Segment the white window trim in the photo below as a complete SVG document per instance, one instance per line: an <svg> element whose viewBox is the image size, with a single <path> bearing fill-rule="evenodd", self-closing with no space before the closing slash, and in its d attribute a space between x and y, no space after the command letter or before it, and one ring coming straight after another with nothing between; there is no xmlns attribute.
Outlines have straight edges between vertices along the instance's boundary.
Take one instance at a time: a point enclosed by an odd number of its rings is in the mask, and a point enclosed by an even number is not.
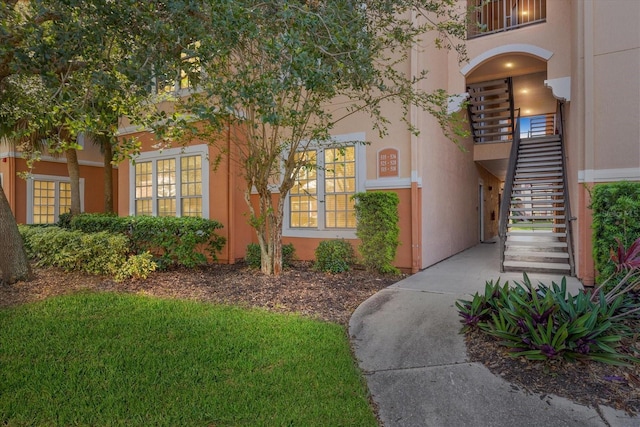
<svg viewBox="0 0 640 427"><path fill-rule="evenodd" d="M363 132L357 132L355 133L343 134L334 136L331 140L324 143L309 145L308 150L315 149L320 151L326 148L332 148L332 144L342 144L354 141L356 164L356 193L365 191L366 175L366 147L364 143L367 135ZM290 227L290 194L286 197L283 221L283 236L288 237L321 238L334 238L353 239L357 238L355 229L346 229L326 228L322 229L306 228L294 228ZM318 188L318 196L323 198L325 194L324 187L324 172L320 167L317 174ZM319 209L318 212L325 212Z"/></svg>
<svg viewBox="0 0 640 427"><path fill-rule="evenodd" d="M33 174L27 180L27 224L33 224L34 207L33 203L34 191L34 181L44 181L63 182L70 183L70 178L68 177L52 175L41 175ZM84 211L85 179L80 177L80 195L81 211ZM55 201L56 205L56 212L59 210L58 204L59 202L59 194L57 192ZM55 222L57 222L59 218L57 213L54 213ZM56 190L59 192L59 186Z"/></svg>
<svg viewBox="0 0 640 427"><path fill-rule="evenodd" d="M205 143L181 148L175 148L149 152L142 152L132 160L136 162L141 162L152 161L152 175L153 179L152 190L152 215L157 217L157 170L156 161L168 159L172 158L176 159L176 177L180 172L180 163L179 159L184 156L196 155L198 154L202 155L202 218L209 219L210 212L209 195L209 164L208 147ZM133 163L129 169L129 214L135 217L135 167ZM176 201L181 200L181 190L180 185L176 185ZM176 216L181 217L181 210L178 202L176 205Z"/></svg>

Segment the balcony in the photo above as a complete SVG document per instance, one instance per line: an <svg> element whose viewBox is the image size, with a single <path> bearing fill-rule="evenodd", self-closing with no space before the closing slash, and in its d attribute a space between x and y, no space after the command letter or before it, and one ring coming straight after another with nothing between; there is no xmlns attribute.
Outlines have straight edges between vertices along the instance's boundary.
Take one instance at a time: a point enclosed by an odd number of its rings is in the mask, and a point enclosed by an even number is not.
<svg viewBox="0 0 640 427"><path fill-rule="evenodd" d="M546 0L468 0L470 12L470 20L468 28L468 40L482 36L515 29L525 26L546 21Z"/></svg>

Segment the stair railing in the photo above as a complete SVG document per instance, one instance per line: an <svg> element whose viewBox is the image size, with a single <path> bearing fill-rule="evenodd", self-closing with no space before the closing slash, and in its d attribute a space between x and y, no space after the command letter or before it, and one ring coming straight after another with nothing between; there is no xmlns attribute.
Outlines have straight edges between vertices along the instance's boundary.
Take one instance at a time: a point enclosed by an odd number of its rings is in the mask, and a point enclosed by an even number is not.
<svg viewBox="0 0 640 427"><path fill-rule="evenodd" d="M512 195L513 183L515 176L519 147L521 139L520 134L520 109L517 109L517 116L515 119L515 125L512 139L512 143L504 189L500 207L499 220L500 257L500 271L504 273L504 264L509 213Z"/></svg>
<svg viewBox="0 0 640 427"><path fill-rule="evenodd" d="M564 129L564 117L563 112L565 103L558 101L557 108L558 113L557 130L561 142L562 162L563 186L565 214L565 226L567 243L567 247L569 258L570 272L571 276L575 276L575 270L574 253L572 233L572 222L576 219L572 217L570 206L570 199L568 190L568 186L566 168L566 153L563 133Z"/></svg>

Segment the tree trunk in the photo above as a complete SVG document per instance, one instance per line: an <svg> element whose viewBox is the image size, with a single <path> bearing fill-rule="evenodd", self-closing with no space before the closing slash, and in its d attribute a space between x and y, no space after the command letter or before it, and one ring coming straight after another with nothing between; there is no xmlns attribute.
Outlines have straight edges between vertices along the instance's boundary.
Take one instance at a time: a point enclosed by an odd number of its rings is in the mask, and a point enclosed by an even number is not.
<svg viewBox="0 0 640 427"><path fill-rule="evenodd" d="M80 183L80 169L76 149L67 149L65 153L70 181L71 199L71 207L70 211L72 216L77 215L81 213Z"/></svg>
<svg viewBox="0 0 640 427"><path fill-rule="evenodd" d="M31 276L31 269L25 252L22 238L18 230L16 221L3 190L0 185L0 234L3 238L0 247L0 271L3 283L11 284L21 280L30 280Z"/></svg>
<svg viewBox="0 0 640 427"><path fill-rule="evenodd" d="M103 145L104 153L104 213L110 213L114 212L113 201L113 169L112 165L113 155L113 148L110 140L106 140Z"/></svg>

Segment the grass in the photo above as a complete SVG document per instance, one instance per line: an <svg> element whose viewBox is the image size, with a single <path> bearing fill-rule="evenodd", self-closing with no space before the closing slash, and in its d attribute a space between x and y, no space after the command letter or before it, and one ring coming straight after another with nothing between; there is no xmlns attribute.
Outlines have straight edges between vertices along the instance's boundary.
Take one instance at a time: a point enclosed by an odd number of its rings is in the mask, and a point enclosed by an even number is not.
<svg viewBox="0 0 640 427"><path fill-rule="evenodd" d="M0 425L16 426L35 425L59 426L80 425L105 426L235 426L239 425L312 426L376 426L377 422L369 404L364 382L351 354L346 334L341 326L294 316L186 301L170 300L112 293L81 293L12 308L0 310Z"/></svg>

